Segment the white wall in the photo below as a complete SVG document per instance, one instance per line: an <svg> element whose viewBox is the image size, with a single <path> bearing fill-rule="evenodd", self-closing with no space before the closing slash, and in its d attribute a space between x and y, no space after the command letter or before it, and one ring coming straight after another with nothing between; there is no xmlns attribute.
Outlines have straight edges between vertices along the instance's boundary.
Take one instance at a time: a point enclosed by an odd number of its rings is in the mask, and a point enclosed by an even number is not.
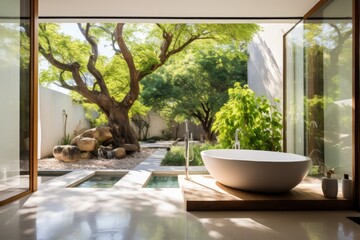
<svg viewBox="0 0 360 240"><path fill-rule="evenodd" d="M170 128L170 130L167 124L166 120L157 113L153 112L149 112L148 117L150 121L150 126L148 130L147 138L157 137L161 137L165 134L163 133L169 131L172 139L183 138L185 133L185 124L184 122L180 123L174 123ZM204 137L204 132L201 125L197 125L190 121L189 124L189 130L192 135L194 139L201 139L201 136ZM136 125L132 123L132 126L138 136L138 129ZM140 138L143 138L142 134Z"/></svg>
<svg viewBox="0 0 360 240"><path fill-rule="evenodd" d="M1 19L0 26L0 131L1 135L0 140L0 180L19 175L20 165L20 114L20 95L20 37L18 29L20 23L18 19L12 19L10 23L5 23ZM14 2L6 1L6 3L9 8L5 7L1 9L0 13L8 16L19 17L19 2L15 1ZM11 34L8 33L10 29Z"/></svg>
<svg viewBox="0 0 360 240"><path fill-rule="evenodd" d="M153 112L151 112L148 114L150 118L150 126L148 132L148 139L149 137L158 136L162 136L164 130L165 131L167 128L167 124L165 120L160 115Z"/></svg>
<svg viewBox="0 0 360 240"><path fill-rule="evenodd" d="M163 118L157 113L153 112L149 112L145 118L146 118L148 122L149 120L150 126L147 133L147 138L156 137L160 137L163 135L163 131L166 131L168 127L167 126L166 120ZM131 124L134 130L138 137L139 130L137 126L133 123ZM145 138L144 137L143 135L144 133L143 131L141 134L141 139Z"/></svg>
<svg viewBox="0 0 360 240"><path fill-rule="evenodd" d="M39 158L47 157L52 155L52 151L55 145L57 145L63 136L64 128L64 121L63 110L65 110L68 115L67 120L67 126L66 133L73 137L74 131L78 131L84 128L89 128L90 126L89 122L85 118L85 111L81 105L73 102L71 96L59 92L40 86L39 91L39 154Z"/></svg>
<svg viewBox="0 0 360 240"><path fill-rule="evenodd" d="M248 83L250 88L259 96L265 96L270 99L278 98L282 101L279 106L282 110L283 88L283 35L295 24L259 24L263 29L254 38L248 47L249 56L248 67Z"/></svg>

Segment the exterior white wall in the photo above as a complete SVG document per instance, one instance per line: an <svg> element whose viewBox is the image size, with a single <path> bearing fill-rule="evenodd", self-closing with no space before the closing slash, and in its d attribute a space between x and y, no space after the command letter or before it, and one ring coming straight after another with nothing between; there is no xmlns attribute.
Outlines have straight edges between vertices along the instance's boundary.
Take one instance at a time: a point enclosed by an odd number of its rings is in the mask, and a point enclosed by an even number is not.
<svg viewBox="0 0 360 240"><path fill-rule="evenodd" d="M167 130L167 124L165 119L161 117L158 113L153 112L149 112L145 118L149 121L150 126L147 133L147 138L157 137L161 137L163 134L163 132ZM137 135L138 138L139 136L139 130L137 126L133 123L131 124L134 130ZM141 135L141 139L145 138L144 137L143 134L144 134L142 131Z"/></svg>
<svg viewBox="0 0 360 240"><path fill-rule="evenodd" d="M158 136L162 136L164 130L165 131L167 128L167 124L165 120L160 115L153 112L151 112L148 114L150 118L150 126L148 132L148 139L149 137Z"/></svg>
<svg viewBox="0 0 360 240"><path fill-rule="evenodd" d="M150 126L148 130L147 137L148 139L154 137L163 137L164 133L170 133L172 139L183 138L185 134L185 124L184 122L180 123L175 123L169 128L165 119L161 117L158 113L153 112L149 112L148 114L148 118L150 123ZM192 135L194 139L198 140L204 137L204 132L201 126L202 125L197 125L192 122L189 122L189 130ZM133 123L132 122L132 126L138 136L138 127ZM143 138L143 136L140 137Z"/></svg>
<svg viewBox="0 0 360 240"><path fill-rule="evenodd" d="M90 126L89 122L85 118L85 111L82 105L73 102L71 96L40 86L39 91L39 154L39 158L51 156L54 146L58 144L64 134L64 121L63 110L65 110L68 116L67 121L66 133L73 137L74 131L78 131L84 128L89 128Z"/></svg>
<svg viewBox="0 0 360 240"><path fill-rule="evenodd" d="M0 180L6 179L15 176L19 175L20 167L20 94L20 50L19 19L14 19L9 23L4 23L0 22L1 27L0 28L0 124L0 130L1 134L0 141ZM12 16L19 16L19 2L17 1L12 2L6 1L6 3L10 4L8 8L1 9L1 14L6 12ZM5 31L11 29L12 35Z"/></svg>
<svg viewBox="0 0 360 240"><path fill-rule="evenodd" d="M259 24L263 29L254 38L248 47L249 58L248 65L248 83L250 88L259 96L265 96L270 99L277 98L281 100L279 107L282 110L283 90L283 36L295 24Z"/></svg>

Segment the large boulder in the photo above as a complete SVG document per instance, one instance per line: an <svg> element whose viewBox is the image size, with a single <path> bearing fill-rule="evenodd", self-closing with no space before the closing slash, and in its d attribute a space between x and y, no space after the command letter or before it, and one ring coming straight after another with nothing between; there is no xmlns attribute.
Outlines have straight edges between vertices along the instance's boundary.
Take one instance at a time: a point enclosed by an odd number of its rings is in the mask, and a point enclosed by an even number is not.
<svg viewBox="0 0 360 240"><path fill-rule="evenodd" d="M112 151L112 157L118 159L124 158L126 156L126 152L125 149L120 147L121 148L117 148Z"/></svg>
<svg viewBox="0 0 360 240"><path fill-rule="evenodd" d="M62 152L65 146L66 148L66 145L65 145L58 145L54 147L53 150L53 155L56 159L61 160L62 160Z"/></svg>
<svg viewBox="0 0 360 240"><path fill-rule="evenodd" d="M53 150L53 154L56 159L61 160L67 162L73 162L78 161L81 157L81 152L79 148L75 146L69 145L56 145Z"/></svg>
<svg viewBox="0 0 360 240"><path fill-rule="evenodd" d="M62 160L66 162L73 162L78 161L81 157L81 152L79 148L75 146L68 145L66 146L65 146L62 152Z"/></svg>
<svg viewBox="0 0 360 240"><path fill-rule="evenodd" d="M98 157L106 159L108 159L112 158L112 147L110 146L104 146L100 145L98 149Z"/></svg>
<svg viewBox="0 0 360 240"><path fill-rule="evenodd" d="M77 136L71 140L70 144L76 146L77 146L77 144L78 140L82 138L80 134L79 136Z"/></svg>
<svg viewBox="0 0 360 240"><path fill-rule="evenodd" d="M97 140L101 142L104 142L112 139L113 138L112 134L110 130L110 127L101 127L97 128L97 129L99 133L99 136Z"/></svg>
<svg viewBox="0 0 360 240"><path fill-rule="evenodd" d="M123 147L126 151L133 152L135 152L140 150L138 146L139 145L131 144L123 144L122 148Z"/></svg>
<svg viewBox="0 0 360 240"><path fill-rule="evenodd" d="M93 128L86 131L81 134L73 139L75 142L75 140L77 137L84 138L94 138L99 141L102 142L112 139L112 135L110 129L110 127L96 127L98 128Z"/></svg>
<svg viewBox="0 0 360 240"><path fill-rule="evenodd" d="M95 150L98 142L96 139L92 138L85 137L77 140L77 145L80 150L80 151L85 152L90 152Z"/></svg>
<svg viewBox="0 0 360 240"><path fill-rule="evenodd" d="M93 128L88 130L87 130L80 135L78 135L82 138L93 138L98 139L100 135L98 130L96 129L98 128Z"/></svg>
<svg viewBox="0 0 360 240"><path fill-rule="evenodd" d="M91 159L92 155L90 152L82 152L81 155L81 159L82 159L86 160Z"/></svg>

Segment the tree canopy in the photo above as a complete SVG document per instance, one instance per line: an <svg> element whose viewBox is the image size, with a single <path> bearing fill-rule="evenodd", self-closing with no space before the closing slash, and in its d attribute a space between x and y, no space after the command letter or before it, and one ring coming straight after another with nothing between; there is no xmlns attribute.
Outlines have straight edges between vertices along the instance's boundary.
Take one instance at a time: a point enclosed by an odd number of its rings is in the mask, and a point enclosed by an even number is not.
<svg viewBox="0 0 360 240"><path fill-rule="evenodd" d="M247 81L247 56L244 52L233 46L210 47L205 49L194 51L190 51L184 56L174 58L165 66L155 73L149 76L142 82L144 89L141 94L143 102L147 105L160 112L168 119L178 121L182 121L185 119L191 119L202 126L207 141L214 141L214 133L211 129L215 114L228 99L227 91L236 81L244 85Z"/></svg>

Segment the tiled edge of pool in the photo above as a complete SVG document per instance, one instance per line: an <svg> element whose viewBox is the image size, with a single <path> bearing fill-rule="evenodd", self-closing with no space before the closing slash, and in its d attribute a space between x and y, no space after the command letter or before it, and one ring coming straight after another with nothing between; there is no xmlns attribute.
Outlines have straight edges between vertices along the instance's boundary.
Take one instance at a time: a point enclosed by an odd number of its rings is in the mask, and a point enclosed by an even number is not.
<svg viewBox="0 0 360 240"><path fill-rule="evenodd" d="M95 174L96 171L88 170L76 170L74 171L69 173L58 177L42 184L38 187L40 188L38 189L49 190L56 188L65 188L70 185L75 184L85 179L90 177Z"/></svg>
<svg viewBox="0 0 360 240"><path fill-rule="evenodd" d="M114 177L118 178L118 181L126 175L129 171L130 170L95 170L95 171L84 178L80 179L77 181L67 186L69 188L74 188L81 187L80 185L84 184L87 181L91 180L93 177L102 179L101 178L103 177L107 178L110 177ZM111 188L117 181L116 182L112 182L111 186L103 187L105 188ZM90 188L102 188L102 187L93 187L87 186ZM109 178L108 181L113 181L115 180L111 180ZM92 180L93 182L97 182L96 180ZM107 181L107 180L103 179L105 181ZM82 188L86 188L88 187L84 187Z"/></svg>
<svg viewBox="0 0 360 240"><path fill-rule="evenodd" d="M142 162L132 170L130 170L128 174L123 177L120 181L115 184L113 188L117 188L125 190L130 190L142 188L143 186L151 176L152 172L159 168L162 160L166 154L167 153L166 149L157 149L152 155Z"/></svg>

